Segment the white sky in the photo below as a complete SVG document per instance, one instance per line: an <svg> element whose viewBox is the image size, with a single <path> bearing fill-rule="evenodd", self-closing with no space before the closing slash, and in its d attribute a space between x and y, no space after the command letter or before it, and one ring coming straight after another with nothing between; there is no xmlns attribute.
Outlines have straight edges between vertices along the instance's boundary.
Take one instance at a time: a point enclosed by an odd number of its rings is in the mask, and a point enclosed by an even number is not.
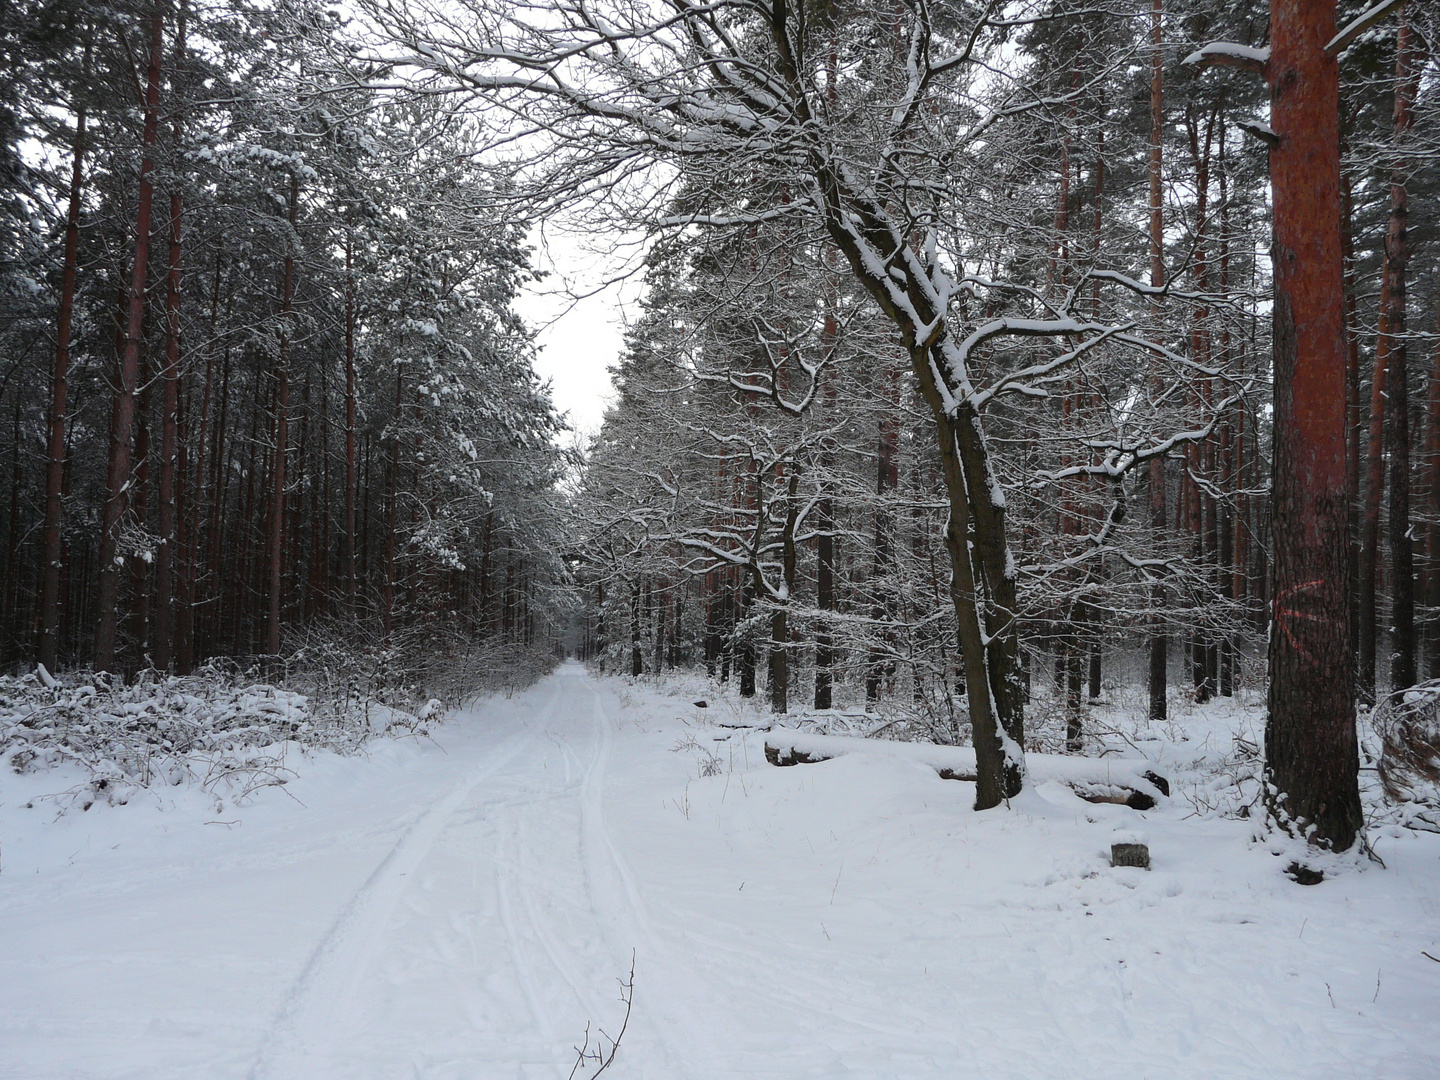
<svg viewBox="0 0 1440 1080"><path fill-rule="evenodd" d="M584 436L596 432L614 393L608 368L616 363L622 350L627 311L633 313L642 288L637 276L606 284L635 264L636 249L625 246L616 251L596 252L592 237L577 236L551 224L534 230L530 237L536 268L551 272L549 277L529 287L516 307L530 325L539 329L536 371L552 383L556 406L569 415L571 425Z"/></svg>

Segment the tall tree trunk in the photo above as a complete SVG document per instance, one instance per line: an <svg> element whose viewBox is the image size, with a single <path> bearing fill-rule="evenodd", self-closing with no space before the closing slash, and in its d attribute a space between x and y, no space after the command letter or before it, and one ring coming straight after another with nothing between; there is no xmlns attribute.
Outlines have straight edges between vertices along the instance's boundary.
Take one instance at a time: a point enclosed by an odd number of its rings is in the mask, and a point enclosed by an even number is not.
<svg viewBox="0 0 1440 1080"><path fill-rule="evenodd" d="M1407 220L1408 203L1404 172L1398 162L1392 175L1390 212L1385 245L1385 274L1389 281L1388 306L1381 314L1381 339L1388 343L1387 370L1389 425L1392 444L1390 467L1389 540L1392 588L1391 621L1391 685L1395 691L1415 685L1417 672L1414 620L1414 588L1413 543L1410 524L1410 437L1406 329ZM1411 25L1402 7L1397 43L1394 131L1397 143L1403 139L1414 119L1415 82Z"/></svg>
<svg viewBox="0 0 1440 1080"><path fill-rule="evenodd" d="M834 463L833 455L828 446L822 451L820 480L826 492L816 504L817 528L816 605L821 614L816 623L814 709L827 710L833 706L833 673L834 655L832 626L827 620L836 606L835 587L836 546L833 500L829 496L830 473ZM822 256L826 271L821 350L827 365L833 360L838 336L838 322L836 316L836 287L834 277L829 271L829 247ZM827 377L823 400L827 414L833 407L836 392L833 379Z"/></svg>
<svg viewBox="0 0 1440 1080"><path fill-rule="evenodd" d="M76 105L76 123L63 261L62 291L57 323L57 344L53 373L46 476L46 499L40 609L40 637L37 650L39 662L52 672L58 667L62 552L63 483L66 451L65 434L70 340L77 271L78 234L82 191L87 113L85 102L81 99ZM87 42L85 70L89 69L89 46Z"/></svg>
<svg viewBox="0 0 1440 1080"><path fill-rule="evenodd" d="M1360 577L1357 592L1357 657L1358 696L1363 703L1374 704L1376 688L1377 581L1379 554L1379 523L1384 483L1384 424L1388 365L1378 342L1371 375L1371 394L1367 441L1365 491L1358 564ZM1388 273L1382 288L1381 309L1388 308ZM1381 342L1389 342L1382 334Z"/></svg>
<svg viewBox="0 0 1440 1080"><path fill-rule="evenodd" d="M395 421L396 430L392 437L391 456L389 471L386 529L385 570L383 593L384 620L383 625L385 640L389 640L393 627L398 519L398 505L400 462L400 428L403 406L403 370L397 363L396 378ZM504 619L508 617L509 591L507 587L505 603L506 616L502 616L502 636L507 628Z"/></svg>
<svg viewBox="0 0 1440 1080"><path fill-rule="evenodd" d="M355 290L353 274L353 236L347 232L346 243L346 323L345 331L346 395L345 413L346 433L345 532L343 556L346 581L346 608L353 615L357 607L356 553L355 545L356 507L356 444L355 439L356 391L355 341L356 319Z"/></svg>
<svg viewBox="0 0 1440 1080"><path fill-rule="evenodd" d="M283 588L286 493L286 465L289 413L289 366L292 331L291 321L294 287L294 258L298 237L296 230L298 215L298 175L291 175L288 218L290 226L284 261L279 351L276 373L275 435L269 534L269 580L266 651L272 657L279 656Z"/></svg>
<svg viewBox="0 0 1440 1080"><path fill-rule="evenodd" d="M795 534L799 510L797 496L799 472L793 469L788 479L787 502L787 515L782 536L782 579L785 590L785 601L777 605L771 619L771 639L769 669L772 711L780 716L788 712L789 643L788 606L794 591L798 562Z"/></svg>
<svg viewBox="0 0 1440 1080"><path fill-rule="evenodd" d="M899 433L898 370L884 358L881 378L886 384L885 400L880 416L876 448L877 457L876 504L874 514L874 557L872 575L872 602L871 617L875 624L872 633L880 635L885 647L872 640L867 661L865 687L867 704L873 704L879 700L882 684L893 669L894 641L889 627L893 614L889 587L885 580L893 565L893 523L886 501L887 493L894 490L898 482L898 443Z"/></svg>
<svg viewBox="0 0 1440 1080"><path fill-rule="evenodd" d="M106 500L102 521L94 662L96 671L114 670L120 583L118 540L131 480L131 443L144 307L153 194L153 157L158 135L158 109L163 47L163 19L158 7L151 19L151 38L145 102L143 142L136 224L136 237L123 353L113 399Z"/></svg>
<svg viewBox="0 0 1440 1080"><path fill-rule="evenodd" d="M1153 0L1151 19L1151 86L1148 176L1149 204L1150 285L1158 287L1164 286L1163 190L1162 183L1163 147L1163 70L1164 60L1162 30L1163 0ZM1149 704L1148 715L1152 722L1164 721L1167 715L1167 660L1168 642L1163 615L1156 615L1156 628L1150 634L1148 677ZM1158 539L1164 536L1167 522L1167 508L1164 459L1157 456L1148 465L1150 519ZM1164 587L1156 584L1153 597L1157 610L1163 609L1165 600Z"/></svg>
<svg viewBox="0 0 1440 1080"><path fill-rule="evenodd" d="M1271 87L1271 126L1279 138L1269 157L1274 206L1274 281L1273 336L1274 402L1273 519L1274 581L1265 770L1269 810L1281 825L1336 850L1349 849L1363 823L1359 794L1353 675L1347 647L1347 548L1345 494L1346 355L1341 227L1337 62L1323 50L1336 31L1334 4L1303 0L1271 0L1271 55L1265 70Z"/></svg>
<svg viewBox="0 0 1440 1080"><path fill-rule="evenodd" d="M1423 579L1423 599L1426 610L1424 629L1426 678L1440 678L1440 326L1438 326L1433 349L1427 390L1425 451L1426 561Z"/></svg>
<svg viewBox="0 0 1440 1080"><path fill-rule="evenodd" d="M1342 176L1343 248L1345 286L1345 314L1347 341L1346 393L1347 407L1347 445L1346 480L1348 552L1347 565L1351 583L1348 601L1348 628L1352 657L1358 657L1359 637L1359 601L1357 589L1361 581L1359 511L1363 420L1360 391L1360 338L1358 321L1358 285L1353 239L1354 231L1352 185L1348 176Z"/></svg>
<svg viewBox="0 0 1440 1080"><path fill-rule="evenodd" d="M165 307L165 364L163 372L161 457L159 470L158 547L156 558L156 592L155 635L153 659L156 668L165 672L171 666L174 631L174 599L173 574L177 539L176 504L176 466L180 379L179 364L180 336L180 306L183 198L178 162L183 131L178 109L173 124L173 150L178 164L171 182L167 287ZM175 69L172 73L172 93L184 61L185 25L183 5L176 26Z"/></svg>

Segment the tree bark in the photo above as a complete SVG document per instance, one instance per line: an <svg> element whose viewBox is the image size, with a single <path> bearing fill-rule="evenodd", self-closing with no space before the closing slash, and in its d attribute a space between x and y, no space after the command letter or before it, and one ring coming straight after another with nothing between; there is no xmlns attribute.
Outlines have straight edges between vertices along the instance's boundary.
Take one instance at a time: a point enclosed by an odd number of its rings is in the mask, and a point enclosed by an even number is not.
<svg viewBox="0 0 1440 1080"><path fill-rule="evenodd" d="M1265 767L1268 809L1281 826L1338 851L1351 847L1363 822L1359 797L1353 678L1347 646L1347 548L1345 495L1345 343L1338 118L1338 63L1323 50L1335 33L1335 6L1306 0L1271 0L1271 55L1265 71L1271 88L1271 126L1280 139L1269 155L1274 205L1274 282L1273 337L1274 401L1273 518L1274 582Z"/></svg>
<svg viewBox="0 0 1440 1080"><path fill-rule="evenodd" d="M352 615L357 609L357 589L355 537L356 515L356 483L357 479L355 430L356 414L356 381L355 348L356 312L353 270L353 235L346 233L346 316L345 337L346 393L345 414L346 434L345 531L343 554L346 583L346 608Z"/></svg>
<svg viewBox="0 0 1440 1080"><path fill-rule="evenodd" d="M1426 618L1424 627L1426 678L1440 678L1440 326L1437 326L1436 342L1433 349L1427 390L1425 456L1425 501L1428 522L1425 530L1427 556L1423 578L1423 598L1426 609Z"/></svg>
<svg viewBox="0 0 1440 1080"><path fill-rule="evenodd" d="M269 580L266 651L272 657L279 656L283 587L286 493L286 459L288 447L289 372L294 284L294 258L298 237L296 233L298 214L298 175L291 175L288 218L291 232L287 238L283 274L279 353L276 370L276 387L275 436L269 532Z"/></svg>
<svg viewBox="0 0 1440 1080"><path fill-rule="evenodd" d="M83 179L87 110L83 99L77 103L71 179L64 247L61 299L57 321L57 344L53 373L46 476L46 500L40 610L40 635L37 651L39 662L53 672L58 667L62 550L63 488L66 445L65 438L70 340L77 271L78 236ZM85 68L89 69L89 48L87 43Z"/></svg>
<svg viewBox="0 0 1440 1080"><path fill-rule="evenodd" d="M180 186L178 163L183 128L177 110L173 125L175 174L171 181L167 286L165 306L165 365L163 370L161 458L159 471L158 544L156 559L156 600L153 663L158 670L167 671L171 665L174 630L174 598L173 575L177 537L176 516L176 468L179 397L180 308L183 196ZM185 45L185 26L183 11L177 23L174 81L183 62Z"/></svg>
<svg viewBox="0 0 1440 1080"><path fill-rule="evenodd" d="M1392 175L1390 212L1385 245L1385 274L1389 281L1388 306L1381 314L1381 339L1386 342L1389 424L1391 440L1389 520L1388 524L1392 589L1391 618L1391 686L1395 691L1415 684L1417 675L1414 617L1414 585L1413 544L1410 525L1410 436L1406 328L1407 223L1408 203L1404 172L1398 163ZM1415 91L1410 23L1402 8L1397 43L1394 131L1397 144L1413 124Z"/></svg>
<svg viewBox="0 0 1440 1080"><path fill-rule="evenodd" d="M136 237L124 345L113 401L106 502L102 519L94 664L96 671L109 671L114 669L120 585L120 564L117 551L121 522L125 512L131 480L131 442L143 320L153 191L153 156L158 134L158 108L163 46L163 19L158 8L151 18L151 38L145 102L143 142L136 224Z"/></svg>
<svg viewBox="0 0 1440 1080"><path fill-rule="evenodd" d="M1156 288L1164 286L1165 273L1163 240L1163 69L1164 59L1162 34L1163 0L1153 0L1151 19L1151 86L1148 176L1149 210L1150 284ZM1153 722L1164 721L1167 715L1167 663L1168 641L1163 615L1157 615L1149 641L1148 689L1149 693L1148 718ZM1149 496L1151 523L1158 539L1163 537L1167 526L1167 508L1164 459L1156 456L1148 466ZM1163 608L1165 599L1164 587L1156 584L1153 596L1157 608Z"/></svg>

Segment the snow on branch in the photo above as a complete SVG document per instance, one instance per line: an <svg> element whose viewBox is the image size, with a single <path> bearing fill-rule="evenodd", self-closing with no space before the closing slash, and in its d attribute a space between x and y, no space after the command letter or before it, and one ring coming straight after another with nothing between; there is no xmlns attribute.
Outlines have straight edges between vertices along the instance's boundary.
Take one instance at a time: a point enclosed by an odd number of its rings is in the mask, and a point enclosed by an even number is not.
<svg viewBox="0 0 1440 1080"><path fill-rule="evenodd" d="M1330 56L1336 56L1350 45L1366 30L1392 12L1402 7L1406 0L1383 0L1367 9L1343 28L1325 45L1324 52Z"/></svg>
<svg viewBox="0 0 1440 1080"><path fill-rule="evenodd" d="M1187 66L1213 66L1218 65L1238 67L1262 74L1270 57L1270 51L1268 47L1259 48L1227 42L1210 42L1185 57L1182 63Z"/></svg>

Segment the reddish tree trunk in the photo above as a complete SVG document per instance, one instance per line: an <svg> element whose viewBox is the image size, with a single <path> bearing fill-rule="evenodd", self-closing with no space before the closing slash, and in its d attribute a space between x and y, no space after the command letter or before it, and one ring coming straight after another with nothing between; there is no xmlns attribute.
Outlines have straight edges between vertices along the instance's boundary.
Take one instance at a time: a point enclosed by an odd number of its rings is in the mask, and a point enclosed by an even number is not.
<svg viewBox="0 0 1440 1080"><path fill-rule="evenodd" d="M1334 4L1303 0L1271 0L1271 55L1266 72L1271 88L1271 125L1280 140L1269 156L1274 205L1274 282L1273 337L1274 403L1273 517L1274 581L1265 766L1269 810L1282 825L1339 851L1351 847L1363 822L1359 796L1353 677L1347 645L1347 549L1345 493L1345 342L1338 119L1338 64L1323 49L1336 32Z"/></svg>
<svg viewBox="0 0 1440 1080"><path fill-rule="evenodd" d="M150 225L153 199L153 155L158 133L158 108L163 46L163 19L158 9L151 18L151 40L145 102L143 143L133 269L129 292L125 344L113 400L106 503L103 512L99 566L98 610L94 660L94 669L106 671L114 669L120 582L117 548L121 521L125 511L131 478L131 441L143 319Z"/></svg>

